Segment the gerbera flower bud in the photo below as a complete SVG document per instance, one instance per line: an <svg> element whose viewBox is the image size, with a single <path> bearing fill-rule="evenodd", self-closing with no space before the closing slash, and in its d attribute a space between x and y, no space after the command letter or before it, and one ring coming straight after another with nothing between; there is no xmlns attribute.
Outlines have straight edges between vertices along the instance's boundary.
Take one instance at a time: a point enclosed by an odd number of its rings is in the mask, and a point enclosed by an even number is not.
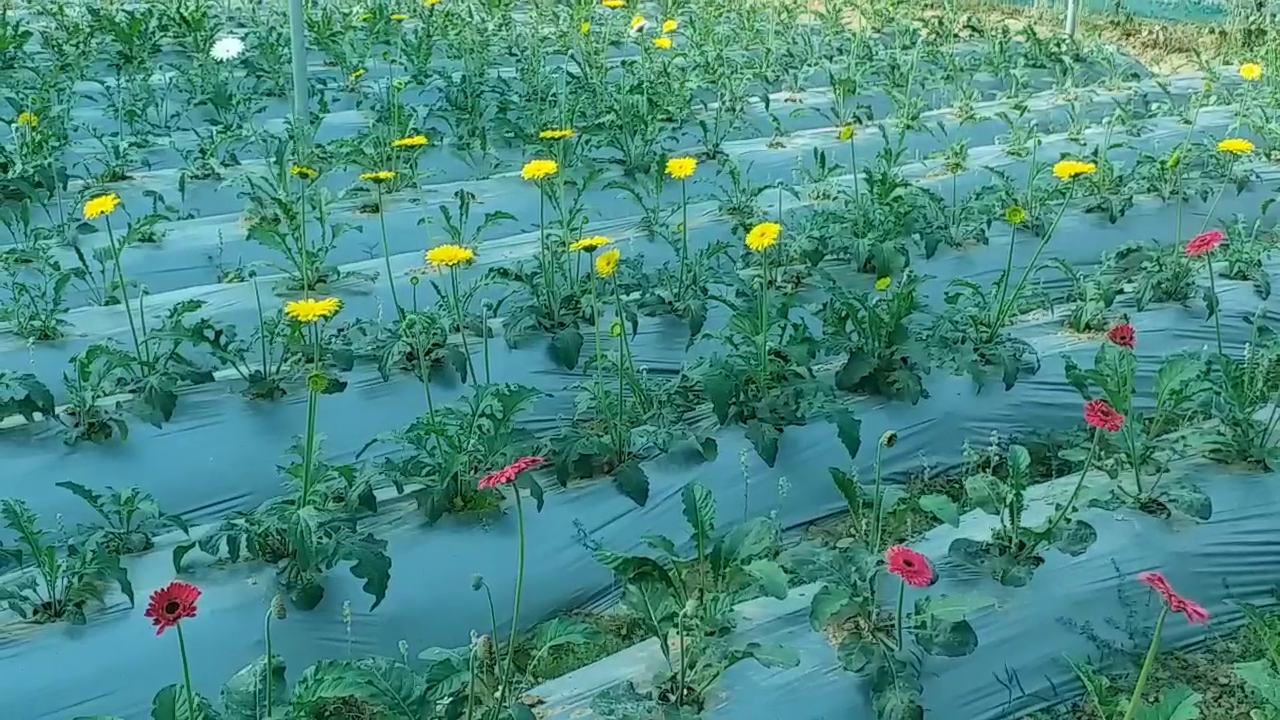
<svg viewBox="0 0 1280 720"><path fill-rule="evenodd" d="M287 616L287 609L282 595L277 593L272 599L271 604L271 614L278 620L285 620Z"/></svg>
<svg viewBox="0 0 1280 720"><path fill-rule="evenodd" d="M473 591L477 591L481 589L484 583L483 576L479 574L473 574L471 577L471 587Z"/></svg>
<svg viewBox="0 0 1280 720"><path fill-rule="evenodd" d="M881 445L886 448L891 448L896 444L898 436L897 432L893 430L889 430L882 434L880 441Z"/></svg>

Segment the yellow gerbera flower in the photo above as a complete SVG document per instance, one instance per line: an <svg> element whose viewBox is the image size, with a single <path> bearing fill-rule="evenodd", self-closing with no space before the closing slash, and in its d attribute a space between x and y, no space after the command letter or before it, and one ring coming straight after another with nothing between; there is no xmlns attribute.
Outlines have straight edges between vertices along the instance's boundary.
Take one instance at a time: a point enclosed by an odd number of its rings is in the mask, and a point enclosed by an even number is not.
<svg viewBox="0 0 1280 720"><path fill-rule="evenodd" d="M394 22L400 23L405 21L409 19L409 16L407 14L398 13L390 15L390 20Z"/></svg>
<svg viewBox="0 0 1280 720"><path fill-rule="evenodd" d="M1012 225L1019 226L1026 222L1027 216L1026 212L1022 207L1015 206L1006 210L1005 216L1006 222Z"/></svg>
<svg viewBox="0 0 1280 720"><path fill-rule="evenodd" d="M853 125L843 125L839 131L839 141L849 141L854 137L855 129Z"/></svg>
<svg viewBox="0 0 1280 720"><path fill-rule="evenodd" d="M664 21L661 27L662 33L667 34L674 33L678 28L679 24L677 20L673 19L669 19Z"/></svg>
<svg viewBox="0 0 1280 720"><path fill-rule="evenodd" d="M39 124L39 119L37 115L28 111L24 111L19 114L16 119L17 125L29 128L36 128Z"/></svg>
<svg viewBox="0 0 1280 720"><path fill-rule="evenodd" d="M1263 74L1263 68L1260 64L1254 63L1245 63L1240 66L1239 73L1242 79L1248 82L1254 82L1260 79Z"/></svg>
<svg viewBox="0 0 1280 720"><path fill-rule="evenodd" d="M285 307L285 314L290 318L300 323L309 324L322 320L326 320L337 314L341 308L342 304L338 298L332 297L323 299L308 298L301 300L288 302Z"/></svg>
<svg viewBox="0 0 1280 720"><path fill-rule="evenodd" d="M309 181L317 179L319 174L315 169L305 166L294 165L289 172L294 176L304 180Z"/></svg>
<svg viewBox="0 0 1280 720"><path fill-rule="evenodd" d="M878 279L875 284L875 289L880 292L887 291L891 285L891 278L886 276Z"/></svg>
<svg viewBox="0 0 1280 720"><path fill-rule="evenodd" d="M355 82L361 79L365 75L367 71L363 68L359 68L352 73L349 78L350 82Z"/></svg>
<svg viewBox="0 0 1280 720"><path fill-rule="evenodd" d="M689 157L670 158L666 164L666 172L672 179L683 180L692 176L696 170L697 162L695 158Z"/></svg>
<svg viewBox="0 0 1280 720"><path fill-rule="evenodd" d="M596 273L601 278L606 279L612 276L616 271L619 264L620 256L620 250L615 247L601 254L596 260Z"/></svg>
<svg viewBox="0 0 1280 720"><path fill-rule="evenodd" d="M372 183L378 185L391 181L395 177L396 173L392 171L379 171L375 172L365 173L360 175L360 180Z"/></svg>
<svg viewBox="0 0 1280 720"><path fill-rule="evenodd" d="M664 36L655 38L654 37L653 44L656 48L663 50L671 50L673 45L671 38Z"/></svg>
<svg viewBox="0 0 1280 720"><path fill-rule="evenodd" d="M108 194L97 196L86 202L83 209L83 215L86 220L92 220L109 215L115 211L121 201L120 197L114 193L108 193Z"/></svg>
<svg viewBox="0 0 1280 720"><path fill-rule="evenodd" d="M749 250L758 253L763 252L777 243L782 229L780 224L771 222L759 223L749 231L744 241Z"/></svg>
<svg viewBox="0 0 1280 720"><path fill-rule="evenodd" d="M539 138L546 140L558 140L567 139L574 136L575 130L568 128L552 129L544 130L539 133Z"/></svg>
<svg viewBox="0 0 1280 720"><path fill-rule="evenodd" d="M418 148L423 147L429 144L429 140L424 135L415 135L396 140L392 144L392 148Z"/></svg>
<svg viewBox="0 0 1280 720"><path fill-rule="evenodd" d="M630 27L632 32L635 32L643 28L647 25L647 21L642 15L634 15L630 22Z"/></svg>
<svg viewBox="0 0 1280 720"><path fill-rule="evenodd" d="M1220 152L1228 153L1239 156L1251 153L1254 149L1254 145L1251 141L1241 138L1229 138L1223 140L1218 143L1217 148Z"/></svg>
<svg viewBox="0 0 1280 720"><path fill-rule="evenodd" d="M602 6L611 9L619 9L626 6L626 0L602 0Z"/></svg>
<svg viewBox="0 0 1280 720"><path fill-rule="evenodd" d="M468 264L475 260L475 251L463 246L454 244L445 244L433 248L427 251L425 258L428 265L435 269L455 267Z"/></svg>
<svg viewBox="0 0 1280 720"><path fill-rule="evenodd" d="M585 35L589 34L592 25L588 22L583 22L580 27L580 34Z"/></svg>
<svg viewBox="0 0 1280 720"><path fill-rule="evenodd" d="M440 4L442 0L424 0L423 3L424 7L434 7Z"/></svg>
<svg viewBox="0 0 1280 720"><path fill-rule="evenodd" d="M610 243L610 239L604 236L591 236L580 240L571 244L568 248L570 252L584 252L591 253Z"/></svg>
<svg viewBox="0 0 1280 720"><path fill-rule="evenodd" d="M1055 164L1053 168L1053 174L1059 179L1065 182L1073 180L1077 177L1084 175L1090 175L1096 172L1096 164L1089 162L1085 162L1073 160L1062 160Z"/></svg>
<svg viewBox="0 0 1280 720"><path fill-rule="evenodd" d="M547 159L535 159L526 163L522 170L521 175L524 180L537 181L553 176L558 172L558 164L555 160Z"/></svg>

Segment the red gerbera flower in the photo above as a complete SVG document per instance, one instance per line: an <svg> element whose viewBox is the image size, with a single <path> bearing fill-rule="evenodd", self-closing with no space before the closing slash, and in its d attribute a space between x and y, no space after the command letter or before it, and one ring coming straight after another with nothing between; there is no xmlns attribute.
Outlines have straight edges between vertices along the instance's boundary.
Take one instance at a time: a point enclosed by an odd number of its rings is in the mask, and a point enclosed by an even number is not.
<svg viewBox="0 0 1280 720"><path fill-rule="evenodd" d="M1159 594L1172 612L1183 614L1191 624L1208 624L1209 614L1202 606L1181 596L1175 592L1163 575L1157 572L1143 572L1138 577L1139 581L1149 586Z"/></svg>
<svg viewBox="0 0 1280 720"><path fill-rule="evenodd" d="M494 488L513 483L521 473L539 467L545 463L545 459L541 457L530 456L518 459L503 469L491 473L480 480L477 487L481 490Z"/></svg>
<svg viewBox="0 0 1280 720"><path fill-rule="evenodd" d="M196 617L197 610L196 603L202 592L197 586L182 582L172 582L166 587L152 593L144 616L152 620L153 625L157 627L157 635L162 634L168 627L176 627L181 619Z"/></svg>
<svg viewBox="0 0 1280 720"><path fill-rule="evenodd" d="M934 580L933 570L927 558L919 552L901 545L896 545L888 548L885 554L889 572L899 577L910 586L919 588L928 587Z"/></svg>
<svg viewBox="0 0 1280 720"><path fill-rule="evenodd" d="M1094 428L1105 430L1112 433L1120 431L1126 418L1103 399L1095 399L1085 403L1084 414L1087 424Z"/></svg>
<svg viewBox="0 0 1280 720"><path fill-rule="evenodd" d="M1132 350L1136 345L1136 332L1133 326L1126 322L1112 327L1107 334L1107 339L1117 346Z"/></svg>
<svg viewBox="0 0 1280 720"><path fill-rule="evenodd" d="M1225 234L1219 230L1211 230L1197 236L1187 243L1185 251L1187 257L1197 257L1210 252L1219 246L1225 239Z"/></svg>

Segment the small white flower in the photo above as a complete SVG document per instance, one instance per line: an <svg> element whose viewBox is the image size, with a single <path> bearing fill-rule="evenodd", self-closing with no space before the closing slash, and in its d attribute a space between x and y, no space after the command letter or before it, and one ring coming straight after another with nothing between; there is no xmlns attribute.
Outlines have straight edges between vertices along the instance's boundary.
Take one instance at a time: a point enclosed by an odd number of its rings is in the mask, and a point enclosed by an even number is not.
<svg viewBox="0 0 1280 720"><path fill-rule="evenodd" d="M221 62L235 60L243 53L244 47L244 43L240 38L234 37L225 37L217 40L212 46L210 51L210 55L213 59Z"/></svg>

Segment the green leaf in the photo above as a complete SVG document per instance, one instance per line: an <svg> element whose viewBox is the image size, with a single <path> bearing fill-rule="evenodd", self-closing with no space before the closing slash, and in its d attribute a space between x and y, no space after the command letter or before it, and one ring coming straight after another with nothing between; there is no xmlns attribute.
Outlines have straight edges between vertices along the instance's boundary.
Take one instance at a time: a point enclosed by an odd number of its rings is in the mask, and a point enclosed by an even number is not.
<svg viewBox="0 0 1280 720"><path fill-rule="evenodd" d="M771 468L775 465L778 453L778 446L781 433L777 428L763 423L755 419L747 422L745 435L761 459Z"/></svg>
<svg viewBox="0 0 1280 720"><path fill-rule="evenodd" d="M1026 448L1017 444L1010 444L1007 453L1007 460L1009 479L1009 483L1015 487L1026 487L1030 482L1030 472L1031 460L1030 455Z"/></svg>
<svg viewBox="0 0 1280 720"><path fill-rule="evenodd" d="M835 387L840 390L848 392L854 392L858 390L861 382L875 369L877 362L874 356L862 350L855 350L850 352L845 363L837 372L834 379Z"/></svg>
<svg viewBox="0 0 1280 720"><path fill-rule="evenodd" d="M733 400L736 394L736 385L732 379L719 372L714 372L704 377L702 383L704 393L712 405L713 411L721 425L726 424Z"/></svg>
<svg viewBox="0 0 1280 720"><path fill-rule="evenodd" d="M362 590L374 598L370 611L376 609L386 596L392 563L391 559L386 552L386 540L378 538L371 533L363 537L351 550L346 559L355 561L349 571L354 577L365 580Z"/></svg>
<svg viewBox="0 0 1280 720"><path fill-rule="evenodd" d="M321 519L321 513L317 508L306 506L300 508L291 515L288 530L289 543L294 554L295 561L304 569L311 570L316 567L318 559L317 554L316 537Z"/></svg>
<svg viewBox="0 0 1280 720"><path fill-rule="evenodd" d="M967 619L970 613L983 608L992 607L996 605L995 599L983 596L970 594L931 596L923 607L924 611L943 622L957 622Z"/></svg>
<svg viewBox="0 0 1280 720"><path fill-rule="evenodd" d="M1167 689L1161 693L1158 703L1154 706L1141 706L1136 714L1136 720L1198 720L1201 716L1199 706L1202 696L1184 686L1180 686Z"/></svg>
<svg viewBox="0 0 1280 720"><path fill-rule="evenodd" d="M618 467L614 474L616 484L620 492L639 506L645 506L649 498L650 484L646 473L638 460L632 459Z"/></svg>
<svg viewBox="0 0 1280 720"><path fill-rule="evenodd" d="M711 491L699 483L691 482L684 487L682 491L683 514L691 530L691 538L701 547L710 547L715 530L715 503Z"/></svg>
<svg viewBox="0 0 1280 720"><path fill-rule="evenodd" d="M1077 557L1083 554L1097 539L1097 532L1091 525L1083 521L1073 519L1060 523L1054 530L1051 545L1068 556Z"/></svg>
<svg viewBox="0 0 1280 720"><path fill-rule="evenodd" d="M776 550L779 542L779 533L777 525L766 518L753 518L734 527L719 540L713 552L713 562L722 568L752 560Z"/></svg>
<svg viewBox="0 0 1280 720"><path fill-rule="evenodd" d="M744 570L759 581L765 593L774 598L781 600L786 598L788 593L788 576L781 566L773 560L757 559L745 566Z"/></svg>
<svg viewBox="0 0 1280 720"><path fill-rule="evenodd" d="M193 698L189 700L185 688L175 684L171 684L160 689L154 697L151 712L151 720L213 720L217 717L208 701L197 693Z"/></svg>
<svg viewBox="0 0 1280 720"><path fill-rule="evenodd" d="M571 370L575 368L578 362L584 341L582 333L575 327L568 327L560 331L552 338L550 346L550 353L554 361L561 367Z"/></svg>
<svg viewBox="0 0 1280 720"><path fill-rule="evenodd" d="M852 604L852 600L847 590L831 584L824 584L814 595L811 602L809 616L811 627L816 631L822 632L831 621L832 618L846 611Z"/></svg>
<svg viewBox="0 0 1280 720"><path fill-rule="evenodd" d="M924 652L933 656L954 658L966 656L972 653L978 646L978 638L972 626L965 620L949 622L928 614L916 614L915 619L914 637Z"/></svg>
<svg viewBox="0 0 1280 720"><path fill-rule="evenodd" d="M861 440L861 420L842 408L834 414L833 420L837 430L837 435L852 460L856 460L860 450Z"/></svg>
<svg viewBox="0 0 1280 720"><path fill-rule="evenodd" d="M271 717L271 709L285 705L288 701L288 692L285 674L285 663L278 657L274 657L270 667L271 679L271 698L268 704L266 693L268 664L265 656L259 658L232 676L221 689L221 696L224 709L223 720L257 720Z"/></svg>
<svg viewBox="0 0 1280 720"><path fill-rule="evenodd" d="M799 657L795 650L779 645L768 645L757 642L750 642L741 648L743 656L754 658L762 666L768 668L790 668L799 666Z"/></svg>
<svg viewBox="0 0 1280 720"><path fill-rule="evenodd" d="M999 516L1003 510L1005 490L1001 481L995 477L986 473L977 473L965 477L964 482L966 496L971 504L986 513Z"/></svg>
<svg viewBox="0 0 1280 720"><path fill-rule="evenodd" d="M658 638L660 642L665 643L666 634L671 627L679 610L675 598L667 585L649 577L643 577L625 586L622 599L623 604L640 618L651 636Z"/></svg>
<svg viewBox="0 0 1280 720"><path fill-rule="evenodd" d="M860 674L864 672L875 658L880 649L876 644L863 638L858 633L852 633L844 638L839 644L836 649L837 658L842 668L851 673Z"/></svg>
<svg viewBox="0 0 1280 720"><path fill-rule="evenodd" d="M1237 663L1234 667L1236 675L1255 693L1273 707L1280 708L1280 677L1272 670L1269 660L1257 660L1257 661Z"/></svg>
<svg viewBox="0 0 1280 720"><path fill-rule="evenodd" d="M942 522L953 527L958 527L960 516L958 508L955 503L950 497L940 494L929 494L918 498L918 504L921 509L931 514Z"/></svg>

